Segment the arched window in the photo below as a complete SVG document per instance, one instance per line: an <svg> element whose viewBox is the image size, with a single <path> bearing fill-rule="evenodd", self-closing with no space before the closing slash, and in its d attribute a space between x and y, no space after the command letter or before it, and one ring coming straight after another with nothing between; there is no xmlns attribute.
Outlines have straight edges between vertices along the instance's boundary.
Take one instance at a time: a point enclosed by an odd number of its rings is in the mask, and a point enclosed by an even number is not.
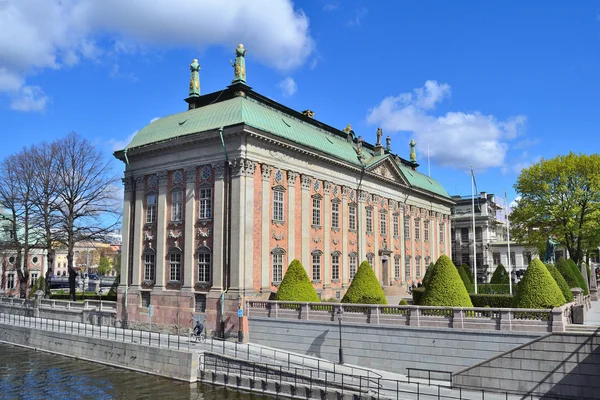
<svg viewBox="0 0 600 400"><path fill-rule="evenodd" d="M183 191L179 189L171 191L171 221L182 221L183 211Z"/></svg>
<svg viewBox="0 0 600 400"><path fill-rule="evenodd" d="M170 281L181 281L181 274L182 254L181 249L177 248L172 248L169 253L170 269Z"/></svg>
<svg viewBox="0 0 600 400"><path fill-rule="evenodd" d="M146 249L143 254L144 264L144 281L150 281L154 282L155 280L156 265L155 260L155 254L154 250L150 249Z"/></svg>
<svg viewBox="0 0 600 400"><path fill-rule="evenodd" d="M205 246L203 246L198 249L197 253L198 265L198 281L205 283L211 282L212 261L211 254L211 249Z"/></svg>

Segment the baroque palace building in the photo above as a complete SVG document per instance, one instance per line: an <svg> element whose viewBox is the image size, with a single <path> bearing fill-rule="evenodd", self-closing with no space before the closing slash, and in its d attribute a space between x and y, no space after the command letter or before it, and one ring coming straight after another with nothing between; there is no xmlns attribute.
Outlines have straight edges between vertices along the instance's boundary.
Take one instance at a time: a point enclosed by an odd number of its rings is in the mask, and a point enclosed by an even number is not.
<svg viewBox="0 0 600 400"><path fill-rule="evenodd" d="M206 316L207 329L233 333L238 329L238 310L248 298L267 299L276 291L290 262L296 258L301 261L321 298L341 299L363 259L370 262L382 286L387 290L419 281L428 265L443 254L451 255L450 214L453 201L438 182L417 171L415 143L411 141L410 161L392 153L388 136L385 147L381 143L382 131L378 129L376 145L367 144L348 126L342 131L316 120L312 111L298 112L256 93L246 83L245 50L241 44L236 50L233 83L221 91L200 96L199 65L195 59L190 66L191 74L187 111L156 120L138 132L125 149L115 152L115 156L125 163L121 284L119 291L119 318L131 326L151 323L162 328L190 326L192 318Z"/></svg>

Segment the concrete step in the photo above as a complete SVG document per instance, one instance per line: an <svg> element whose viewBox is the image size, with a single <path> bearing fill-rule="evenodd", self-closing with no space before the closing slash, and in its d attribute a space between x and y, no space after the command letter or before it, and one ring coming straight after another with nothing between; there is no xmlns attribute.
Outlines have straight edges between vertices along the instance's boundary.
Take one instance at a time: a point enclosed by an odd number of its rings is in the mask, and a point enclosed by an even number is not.
<svg viewBox="0 0 600 400"><path fill-rule="evenodd" d="M593 333L597 331L600 331L600 326L594 325L569 324L564 328L566 332L587 333Z"/></svg>

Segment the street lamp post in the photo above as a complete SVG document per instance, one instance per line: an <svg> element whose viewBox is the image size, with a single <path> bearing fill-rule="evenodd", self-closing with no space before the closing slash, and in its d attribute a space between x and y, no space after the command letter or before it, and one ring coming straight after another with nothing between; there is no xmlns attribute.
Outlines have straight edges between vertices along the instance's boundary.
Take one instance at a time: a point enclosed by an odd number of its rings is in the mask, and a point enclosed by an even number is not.
<svg viewBox="0 0 600 400"><path fill-rule="evenodd" d="M342 334L342 316L343 314L341 306L340 307L337 312L338 319L339 325L339 364L344 364L343 355Z"/></svg>
<svg viewBox="0 0 600 400"><path fill-rule="evenodd" d="M242 323L243 317L242 302L242 298L239 294L237 298L238 302L238 341L239 343L243 343L243 338Z"/></svg>

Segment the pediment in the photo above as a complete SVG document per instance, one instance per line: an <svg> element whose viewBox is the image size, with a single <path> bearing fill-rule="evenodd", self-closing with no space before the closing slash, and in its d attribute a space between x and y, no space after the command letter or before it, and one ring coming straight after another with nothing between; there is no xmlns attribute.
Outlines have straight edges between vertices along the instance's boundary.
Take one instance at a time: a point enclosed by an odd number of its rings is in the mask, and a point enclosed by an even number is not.
<svg viewBox="0 0 600 400"><path fill-rule="evenodd" d="M405 178L395 163L389 158L386 158L368 167L366 170L376 175L386 179L391 180L400 184L407 186L409 185Z"/></svg>

